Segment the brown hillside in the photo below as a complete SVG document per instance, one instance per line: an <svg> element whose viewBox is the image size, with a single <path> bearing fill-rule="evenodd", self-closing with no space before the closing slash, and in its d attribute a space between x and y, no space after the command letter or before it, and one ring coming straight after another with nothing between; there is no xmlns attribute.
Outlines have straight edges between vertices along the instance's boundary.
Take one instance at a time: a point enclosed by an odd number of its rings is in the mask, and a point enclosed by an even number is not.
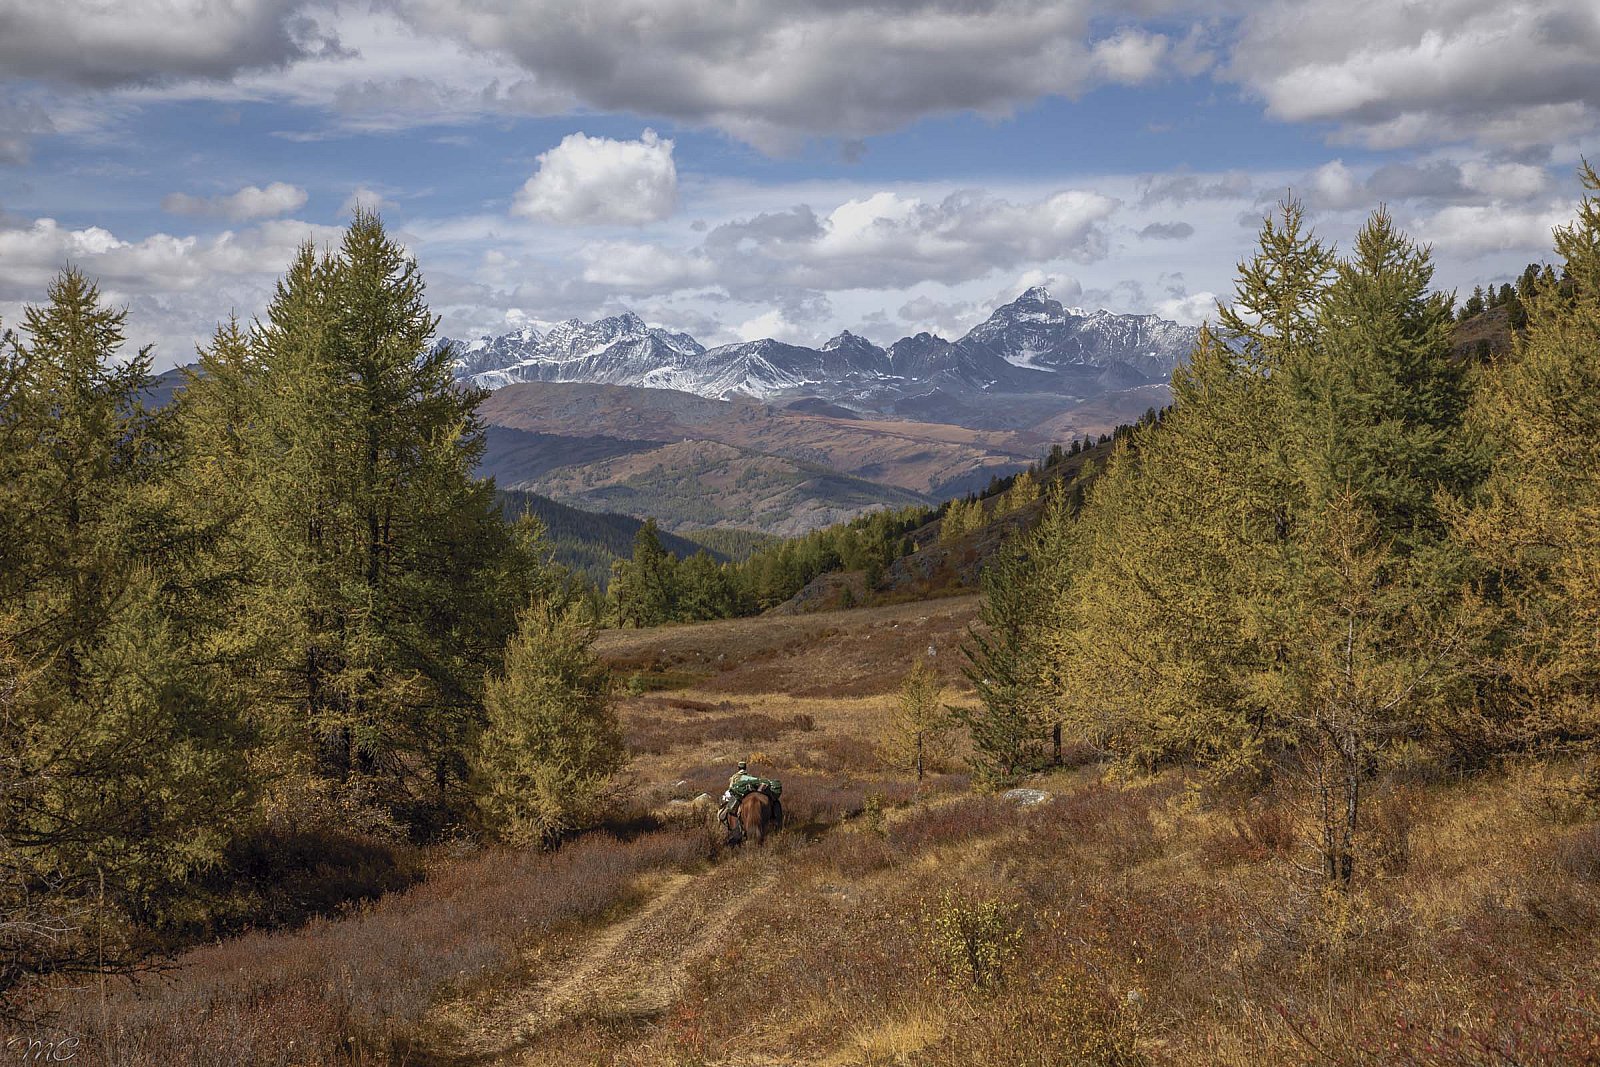
<svg viewBox="0 0 1600 1067"><path fill-rule="evenodd" d="M952 684L961 684L957 649L968 626L976 619L979 597L971 595L925 602L794 616L728 620L645 629L605 630L595 644L603 659L625 679L634 674L690 684L699 692L718 695L782 692L793 697L870 696L893 691L903 671L885 671L884 664L907 664L933 647L941 671Z"/></svg>
<svg viewBox="0 0 1600 1067"><path fill-rule="evenodd" d="M863 572L822 574L802 588L794 597L771 610L770 614L794 614L837 609L851 605L903 602L963 593L979 588L984 564L1012 537L1038 523L1046 502L1042 498L1008 511L1003 494L978 501L987 518L982 527L947 541L943 536L944 521L939 517L910 533L914 551L893 561L875 587L868 589ZM1075 483L1091 460L1102 470L1115 447L1109 443L1086 449L1041 472L1041 481L1046 485L1056 482Z"/></svg>
<svg viewBox="0 0 1600 1067"><path fill-rule="evenodd" d="M1175 769L1144 776L1099 765L1081 750L1015 798L969 791L956 753L922 784L881 764L876 743L894 703L889 690L928 642L948 675L970 600L605 634L599 644L624 676L693 686L623 698L620 710L635 765L619 800L651 806L656 814L623 834L592 833L549 854L468 847L439 856L426 882L338 919L198 947L143 984L61 982L48 1025L0 1032L0 1039L71 1035L85 1062L123 1065L425 1067L780 1064L813 1067L1039 1067L1056 1064L1183 1065L1571 1065L1600 1063L1594 959L1600 948L1600 827L1593 808L1562 801L1572 767L1534 765L1466 780L1386 767L1376 786L1363 879L1347 894L1326 893L1310 870L1314 798L1283 787L1249 801ZM738 757L781 779L791 823L763 849L725 852L696 793L719 791Z"/></svg>
<svg viewBox="0 0 1600 1067"><path fill-rule="evenodd" d="M569 383L526 383L506 387L487 397L480 412L489 425L532 433L588 438L600 436L632 441L677 442L688 440L711 441L825 467L874 482L938 496L980 487L992 474L1011 471L1035 458L1041 442L1031 435L928 423L831 417L775 408L743 397L723 402L671 391ZM501 479L515 479L515 472L504 471Z"/></svg>
<svg viewBox="0 0 1600 1067"><path fill-rule="evenodd" d="M1119 426L1135 422L1150 408L1162 409L1172 401L1168 385L1158 384L1128 390L1091 399L1078 406L1036 424L1030 432L1041 439L1054 442L1110 433Z"/></svg>
<svg viewBox="0 0 1600 1067"><path fill-rule="evenodd" d="M1458 358L1475 358L1486 348L1489 354L1496 355L1508 353L1512 345L1512 333L1508 308L1496 306L1456 325L1453 332L1453 346Z"/></svg>
<svg viewBox="0 0 1600 1067"><path fill-rule="evenodd" d="M584 509L653 517L666 530L687 533L714 527L753 530L789 538L841 522L880 508L927 504L926 498L894 486L878 484L777 455L759 453L715 441L686 440L638 452L552 470L527 484L565 504Z"/></svg>

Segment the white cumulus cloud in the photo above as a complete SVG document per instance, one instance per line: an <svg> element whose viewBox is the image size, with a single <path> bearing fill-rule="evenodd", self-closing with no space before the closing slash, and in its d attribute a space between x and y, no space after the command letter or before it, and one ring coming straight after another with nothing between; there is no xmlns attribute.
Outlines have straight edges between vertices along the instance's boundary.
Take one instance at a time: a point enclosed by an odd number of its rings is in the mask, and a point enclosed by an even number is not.
<svg viewBox="0 0 1600 1067"><path fill-rule="evenodd" d="M1488 205L1452 205L1416 222L1412 228L1415 234L1433 245L1437 254L1461 258L1469 258L1490 253L1524 250L1529 259L1549 258L1553 239L1552 232L1556 226L1568 224L1574 215L1571 206L1562 204L1510 209L1501 204Z"/></svg>
<svg viewBox="0 0 1600 1067"><path fill-rule="evenodd" d="M677 203L677 172L673 157L674 143L647 129L638 141L621 141L575 133L564 138L560 144L538 156L539 168L518 191L512 206L512 214L570 225L619 224L639 225L664 219L672 213Z"/></svg>
<svg viewBox="0 0 1600 1067"><path fill-rule="evenodd" d="M1216 319L1218 297L1216 293L1205 291L1157 301L1155 306L1157 314L1164 318L1187 324L1199 324L1206 321Z"/></svg>
<svg viewBox="0 0 1600 1067"><path fill-rule="evenodd" d="M226 196L200 197L182 193L172 193L162 199L162 209L172 214L218 216L237 221L276 217L296 211L306 203L308 197L305 189L283 182L273 182L264 187L250 185Z"/></svg>
<svg viewBox="0 0 1600 1067"><path fill-rule="evenodd" d="M348 216L359 207L371 212L379 212L394 206L394 201L386 197L381 193L365 185L357 185L342 203L339 210L341 215Z"/></svg>
<svg viewBox="0 0 1600 1067"><path fill-rule="evenodd" d="M1163 34L1149 34L1135 30L1124 30L1113 37L1102 40L1093 47L1092 53L1098 71L1109 81L1132 85L1149 80L1159 72L1167 55L1169 42Z"/></svg>
<svg viewBox="0 0 1600 1067"><path fill-rule="evenodd" d="M976 190L959 191L937 200L901 191L884 190L847 199L821 215L808 205L726 222L711 229L697 248L673 249L650 243L600 243L584 251L584 281L636 292L658 292L675 288L716 286L734 298L769 301L776 296L848 289L889 290L932 280L954 285L993 273L1059 260L1091 263L1107 256L1110 244L1104 223L1118 207L1118 200L1090 190L1061 190L1033 200L1015 200Z"/></svg>
<svg viewBox="0 0 1600 1067"><path fill-rule="evenodd" d="M213 236L154 234L135 240L126 240L101 227L70 228L49 217L26 220L0 216L0 316L8 325L17 323L23 305L43 302L50 280L69 263L100 284L106 303L128 305L130 346L152 340L158 343L158 367L193 359L194 345L209 336L216 323L234 310L247 319L264 305L274 279L287 266L300 244L309 239L321 244L337 242L342 230L293 220L270 220L240 231L229 230Z"/></svg>

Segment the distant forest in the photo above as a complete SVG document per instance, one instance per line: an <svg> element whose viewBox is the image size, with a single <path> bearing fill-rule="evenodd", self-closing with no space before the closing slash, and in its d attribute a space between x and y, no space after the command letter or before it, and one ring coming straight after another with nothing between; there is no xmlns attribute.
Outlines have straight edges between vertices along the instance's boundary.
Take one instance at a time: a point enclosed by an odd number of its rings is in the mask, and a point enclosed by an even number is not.
<svg viewBox="0 0 1600 1067"><path fill-rule="evenodd" d="M511 489L498 492L508 516L532 515L543 524L556 561L603 589L610 578L613 563L631 554L635 537L645 522L631 516L587 511L565 505L542 495L528 491ZM676 558L685 559L702 550L709 550L720 563L733 555L710 543L700 543L669 533L657 531L657 536L662 548ZM730 536L713 539L728 548L738 549L741 539ZM752 533L752 540L743 540L746 546L768 540L764 535ZM732 535L736 531L715 531Z"/></svg>

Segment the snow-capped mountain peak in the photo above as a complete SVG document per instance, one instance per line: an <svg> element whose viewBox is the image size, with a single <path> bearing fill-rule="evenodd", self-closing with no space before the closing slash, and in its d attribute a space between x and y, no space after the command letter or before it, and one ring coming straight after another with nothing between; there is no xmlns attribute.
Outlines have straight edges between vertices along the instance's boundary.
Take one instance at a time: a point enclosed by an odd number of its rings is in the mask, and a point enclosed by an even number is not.
<svg viewBox="0 0 1600 1067"><path fill-rule="evenodd" d="M591 322L573 319L553 325L542 335L530 328L457 346L457 377L492 389L523 381L570 381L675 389L714 398L741 394L762 398L820 397L847 406L880 407L902 393L926 397L930 389L959 393L1061 393L1077 397L1164 380L1192 347L1197 330L1153 317L1063 307L1043 286L1032 287L955 342L928 333L902 338L886 350L846 329L817 349L765 339L706 349L690 336L651 326L629 310Z"/></svg>

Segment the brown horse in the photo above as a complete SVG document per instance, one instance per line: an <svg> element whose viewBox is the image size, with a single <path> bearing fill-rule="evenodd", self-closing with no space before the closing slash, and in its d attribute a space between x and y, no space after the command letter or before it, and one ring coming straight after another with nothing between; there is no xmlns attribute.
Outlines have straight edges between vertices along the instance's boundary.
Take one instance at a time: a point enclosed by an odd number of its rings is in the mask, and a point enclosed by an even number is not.
<svg viewBox="0 0 1600 1067"><path fill-rule="evenodd" d="M739 845L751 838L757 846L763 845L765 837L771 831L781 828L782 818L781 804L762 790L753 790L742 798L728 814L727 823L729 833L727 842L730 846Z"/></svg>

